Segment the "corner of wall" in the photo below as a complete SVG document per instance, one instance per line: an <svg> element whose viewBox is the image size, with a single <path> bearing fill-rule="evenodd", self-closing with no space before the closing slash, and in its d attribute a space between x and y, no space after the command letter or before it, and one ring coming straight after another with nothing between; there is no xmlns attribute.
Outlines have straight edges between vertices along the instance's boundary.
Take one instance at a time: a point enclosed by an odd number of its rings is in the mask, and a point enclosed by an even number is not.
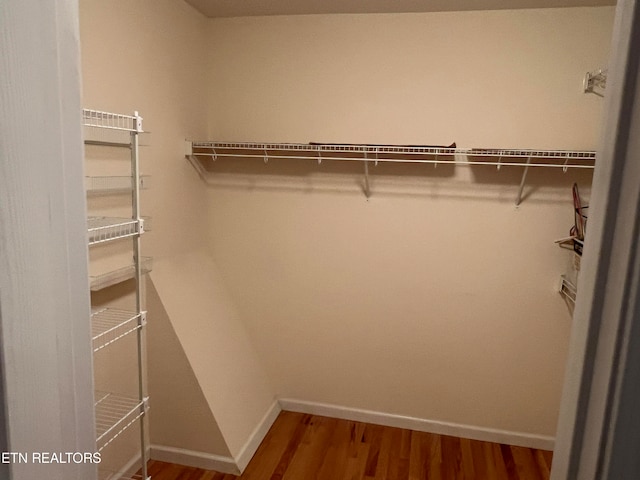
<svg viewBox="0 0 640 480"><path fill-rule="evenodd" d="M204 251L197 251L157 260L151 275L152 281L181 346L219 428L232 457L244 462L249 451L253 455L253 446L263 429L279 411L275 410L274 403L275 396L250 342L246 331L216 269L214 262Z"/></svg>

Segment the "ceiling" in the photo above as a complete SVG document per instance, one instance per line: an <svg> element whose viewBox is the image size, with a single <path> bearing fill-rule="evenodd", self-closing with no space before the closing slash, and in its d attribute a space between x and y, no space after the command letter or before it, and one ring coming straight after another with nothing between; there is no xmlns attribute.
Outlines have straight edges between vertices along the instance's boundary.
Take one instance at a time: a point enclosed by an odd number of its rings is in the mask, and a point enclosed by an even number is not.
<svg viewBox="0 0 640 480"><path fill-rule="evenodd" d="M516 9L615 5L617 0L184 0L208 17L226 17L249 16L346 13L380 13L425 12L479 10Z"/></svg>

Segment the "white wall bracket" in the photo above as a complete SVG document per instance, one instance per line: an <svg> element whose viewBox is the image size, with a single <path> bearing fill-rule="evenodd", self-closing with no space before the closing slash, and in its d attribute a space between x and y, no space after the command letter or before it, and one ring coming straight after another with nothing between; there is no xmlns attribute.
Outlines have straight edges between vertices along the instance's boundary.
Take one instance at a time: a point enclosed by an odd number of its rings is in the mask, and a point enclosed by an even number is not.
<svg viewBox="0 0 640 480"><path fill-rule="evenodd" d="M140 313L139 320L139 324L142 328L143 327L147 325L147 311L143 311L141 312Z"/></svg>
<svg viewBox="0 0 640 480"><path fill-rule="evenodd" d="M367 200L370 198L371 194L370 184L369 173L369 162L366 160L362 163L364 163L364 192L367 199ZM367 156L366 151L364 155L367 160Z"/></svg>
<svg viewBox="0 0 640 480"><path fill-rule="evenodd" d="M599 69L594 71L586 73L583 84L583 88L585 93L592 93L603 98L606 87L608 73L607 69Z"/></svg>
<svg viewBox="0 0 640 480"><path fill-rule="evenodd" d="M560 283L559 292L569 301L574 304L576 301L577 289L576 285L572 282L563 274L560 279Z"/></svg>
<svg viewBox="0 0 640 480"><path fill-rule="evenodd" d="M522 196L525 184L526 178L532 158L528 156L526 163L523 173L518 193L515 204L517 206L519 206L522 200Z"/></svg>

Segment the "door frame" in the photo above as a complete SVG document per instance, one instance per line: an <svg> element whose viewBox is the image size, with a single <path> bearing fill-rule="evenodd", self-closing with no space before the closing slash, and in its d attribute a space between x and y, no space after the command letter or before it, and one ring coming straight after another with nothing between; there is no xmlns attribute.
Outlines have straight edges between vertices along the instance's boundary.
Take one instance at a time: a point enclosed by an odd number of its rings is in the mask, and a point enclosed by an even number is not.
<svg viewBox="0 0 640 480"><path fill-rule="evenodd" d="M637 406L640 401L640 37L640 12L638 0L620 0L617 5L606 91L604 124L590 202L589 228L585 252L582 259L565 382L558 426L551 479L612 479L637 478L640 471L640 418Z"/></svg>

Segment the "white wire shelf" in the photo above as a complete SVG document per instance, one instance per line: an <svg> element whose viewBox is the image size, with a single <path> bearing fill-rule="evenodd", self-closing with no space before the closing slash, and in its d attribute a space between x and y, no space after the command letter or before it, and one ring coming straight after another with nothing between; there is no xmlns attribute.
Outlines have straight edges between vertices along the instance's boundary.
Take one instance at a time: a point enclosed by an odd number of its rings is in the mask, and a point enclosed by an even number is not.
<svg viewBox="0 0 640 480"><path fill-rule="evenodd" d="M133 132L142 132L142 117L138 116L136 111L134 116L87 109L82 110L83 125L89 127L93 127Z"/></svg>
<svg viewBox="0 0 640 480"><path fill-rule="evenodd" d="M146 322L146 312L137 313L113 308L103 308L92 312L91 316L93 349L94 353L108 346L143 327Z"/></svg>
<svg viewBox="0 0 640 480"><path fill-rule="evenodd" d="M84 144L91 146L101 146L121 148L130 150L133 146L130 131L104 128L94 128L89 126L85 126L83 133ZM150 145L150 138L146 136L151 132L136 132L139 138L138 147L146 147Z"/></svg>
<svg viewBox="0 0 640 480"><path fill-rule="evenodd" d="M135 276L135 265L131 264L121 268L95 276L90 276L90 290L95 292L112 286L134 278ZM149 273L152 269L153 263L153 257L141 257L140 261L142 273L145 274Z"/></svg>
<svg viewBox="0 0 640 480"><path fill-rule="evenodd" d="M112 217L88 217L88 239L89 245L93 245L119 239L130 237L143 233L142 223L136 219Z"/></svg>
<svg viewBox="0 0 640 480"><path fill-rule="evenodd" d="M572 303L575 304L577 292L577 288L575 284L569 280L567 276L563 275L561 277L560 292L564 297Z"/></svg>
<svg viewBox="0 0 640 480"><path fill-rule="evenodd" d="M85 189L88 194L93 195L105 195L109 194L131 192L133 188L132 176L85 176ZM141 189L148 189L150 182L150 175L141 175L139 178L139 185Z"/></svg>
<svg viewBox="0 0 640 480"><path fill-rule="evenodd" d="M370 162L421 163L435 164L455 161L455 157L462 156L467 157L465 161L458 161L455 165L488 165L499 166L548 167L565 169L574 168L594 169L596 152L581 150L492 149L421 146L377 145L268 143L233 143L225 142L191 142L187 149L187 156L218 158L261 158L266 162L270 159L292 159L313 160L320 163L325 160ZM492 162L490 158L498 159Z"/></svg>
<svg viewBox="0 0 640 480"><path fill-rule="evenodd" d="M608 69L599 69L592 72L588 72L585 76L584 81L584 93L591 93L595 94L599 96L604 96L604 92L606 88L607 79L608 73Z"/></svg>
<svg viewBox="0 0 640 480"><path fill-rule="evenodd" d="M96 392L95 415L96 413L96 440L98 451L102 450L120 435L137 420L145 414L146 410L146 402L135 398L128 397L106 392Z"/></svg>

